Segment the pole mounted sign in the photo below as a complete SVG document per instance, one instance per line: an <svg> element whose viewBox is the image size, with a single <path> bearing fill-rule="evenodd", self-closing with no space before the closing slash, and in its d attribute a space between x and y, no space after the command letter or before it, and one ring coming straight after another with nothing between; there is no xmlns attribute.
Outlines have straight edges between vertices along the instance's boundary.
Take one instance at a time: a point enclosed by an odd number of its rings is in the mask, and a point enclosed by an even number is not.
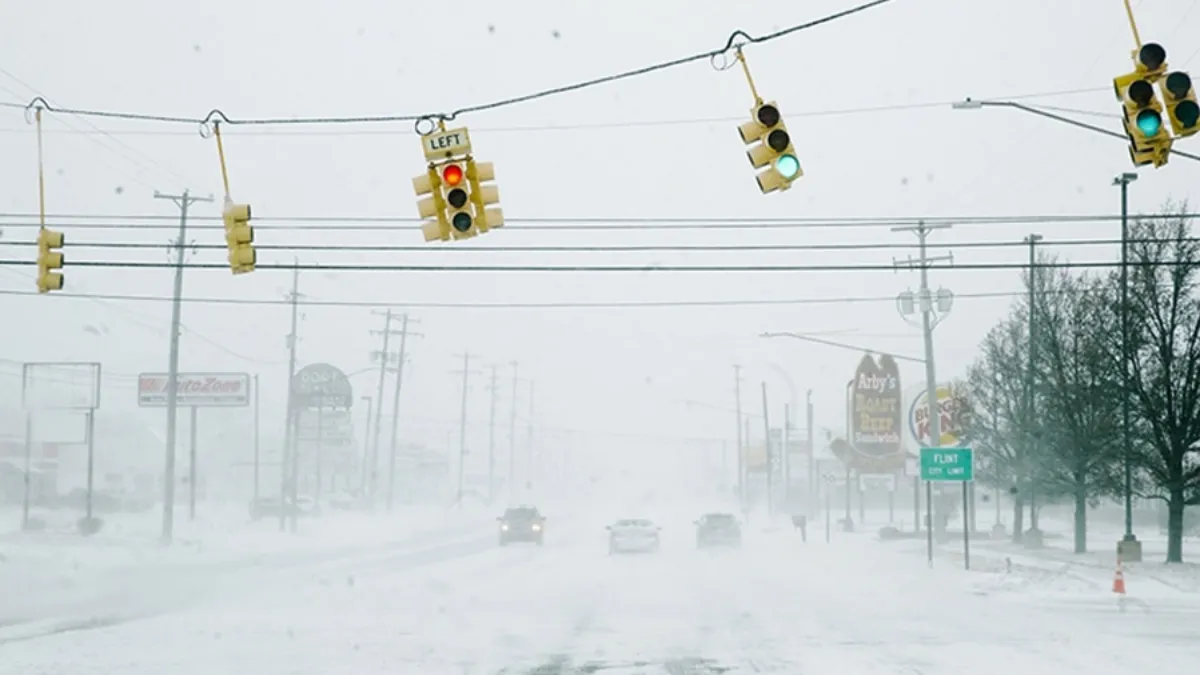
<svg viewBox="0 0 1200 675"><path fill-rule="evenodd" d="M293 402L298 408L317 409L350 409L353 403L353 388L346 374L338 368L326 363L320 363L307 366L296 372L291 383Z"/></svg>
<svg viewBox="0 0 1200 675"><path fill-rule="evenodd" d="M246 373L178 373L176 379L176 404L182 407L242 407L250 405L250 375ZM170 378L169 373L140 373L138 380L138 404L142 407L164 407L168 405L169 384Z"/></svg>
<svg viewBox="0 0 1200 675"><path fill-rule="evenodd" d="M973 480L973 451L968 448L922 448L920 455L920 465L921 479L928 481L941 481L964 482Z"/></svg>

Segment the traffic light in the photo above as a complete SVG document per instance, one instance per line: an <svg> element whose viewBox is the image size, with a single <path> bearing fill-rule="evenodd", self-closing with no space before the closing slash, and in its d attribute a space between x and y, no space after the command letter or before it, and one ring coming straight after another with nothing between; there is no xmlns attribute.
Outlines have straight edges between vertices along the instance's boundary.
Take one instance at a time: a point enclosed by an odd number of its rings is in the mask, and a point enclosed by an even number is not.
<svg viewBox="0 0 1200 675"><path fill-rule="evenodd" d="M746 152L754 169L768 168L756 176L758 184L763 194L790 188L792 182L803 175L792 141L775 102L757 104L751 111L753 119L739 126L739 133L744 143L753 146Z"/></svg>
<svg viewBox="0 0 1200 675"><path fill-rule="evenodd" d="M251 216L251 207L247 204L237 204L227 201L223 214L225 233L228 250L228 260L233 274L238 275L254 271L256 264L256 252L252 244L254 240L253 230L249 223Z"/></svg>
<svg viewBox="0 0 1200 675"><path fill-rule="evenodd" d="M37 264L38 270L36 284L39 293L60 290L64 287L65 279L63 273L54 271L62 269L65 261L64 254L60 251L54 250L63 248L65 240L63 233L41 227L37 238L38 252Z"/></svg>
<svg viewBox="0 0 1200 675"><path fill-rule="evenodd" d="M426 173L414 177L413 181L414 189L417 195L422 197L418 202L418 209L419 215L424 221L422 225L422 231L426 242L437 240L445 241L450 239L449 225L446 219L446 203L441 189L442 181L437 167L431 164Z"/></svg>
<svg viewBox="0 0 1200 675"><path fill-rule="evenodd" d="M498 187L493 184L485 184L495 180L495 174L494 165L490 162L477 162L471 158L467 159L467 175L476 214L481 214L476 223L478 229L481 233L485 233L491 229L503 226L504 222L502 208L488 208L488 206L499 202L499 194Z"/></svg>
<svg viewBox="0 0 1200 675"><path fill-rule="evenodd" d="M470 191L472 187L467 175L469 166L468 161L456 161L440 166L440 178L445 190L444 195L446 206L446 220L449 225L449 236L454 239L468 238L477 235L474 208Z"/></svg>
<svg viewBox="0 0 1200 675"><path fill-rule="evenodd" d="M1176 71L1167 74L1160 84L1172 129L1176 137L1188 137L1200 131L1200 106L1197 102L1196 94L1190 77L1187 73Z"/></svg>
<svg viewBox="0 0 1200 675"><path fill-rule="evenodd" d="M1114 85L1118 98L1124 103L1123 114L1124 125L1130 141L1130 156L1136 166L1153 164L1157 167L1166 163L1171 143L1171 138L1164 128L1162 113L1163 109L1151 82L1138 72L1134 72L1114 78Z"/></svg>

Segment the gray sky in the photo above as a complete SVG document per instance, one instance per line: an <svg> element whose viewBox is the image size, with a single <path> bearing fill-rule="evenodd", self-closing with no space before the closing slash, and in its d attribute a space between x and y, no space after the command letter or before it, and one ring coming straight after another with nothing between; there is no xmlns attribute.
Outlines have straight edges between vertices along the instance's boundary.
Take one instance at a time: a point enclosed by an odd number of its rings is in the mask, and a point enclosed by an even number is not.
<svg viewBox="0 0 1200 675"><path fill-rule="evenodd" d="M716 72L706 62L466 117L478 159L494 162L508 227L470 242L405 253L297 252L304 263L421 264L886 264L915 251L915 236L878 227L720 231L545 231L518 218L641 217L809 218L1111 214L1120 204L1111 178L1130 167L1123 143L1008 109L952 111L949 100L1075 91L1025 102L1099 112L1086 120L1119 130L1110 79L1129 70L1132 41L1120 0L896 1L869 12L746 50L759 90L780 105L806 173L787 194L760 195L736 132L753 102L739 70ZM0 101L26 103L36 91L60 106L191 116L219 108L233 118L419 113L487 102L719 47L734 27L759 34L848 7L851 0L638 3L467 2L425 6L363 1L332 4L216 0L196 6L114 0L103 3L15 3L0 26ZM459 413L455 355L467 349L485 364L521 361L521 375L537 379L536 418L553 428L731 439L732 417L683 400L732 407L732 363L746 365L744 401L757 407L762 379L782 406L787 386L771 363L787 371L800 391L813 388L819 426L841 426L843 387L861 354L801 342L760 340L761 331L830 331L829 338L918 356L920 333L900 319L890 298L917 284L916 272L559 274L543 273L303 273L300 290L313 300L387 304L823 298L823 304L632 309L411 309L425 337L414 342L401 426L411 438L440 444ZM253 205L259 245L422 245L410 179L424 168L418 139L405 124L225 128L233 197ZM46 121L47 202L50 213L176 216L176 209L152 191L220 193L216 147L190 126L49 115ZM130 373L166 369L169 303L71 299L69 293L169 296L170 271L69 267L68 292L52 298L5 294L8 360L102 360L107 371L106 405L133 405ZM288 307L190 303L184 306L183 369L260 372L265 404L282 413ZM955 310L937 332L939 377L962 376L982 336L1003 314L1012 298L970 298L971 294L1020 290L1016 270L932 272L932 283L959 294ZM381 320L362 306L312 306L304 308L300 364L327 361L349 372L365 368ZM0 109L0 213L37 212L35 134L18 109ZM914 244L910 250L790 251L743 253L467 253L475 245ZM1195 65L1200 12L1191 0L1136 2L1142 36L1162 42L1175 69ZM957 241L1016 241L1035 230L1050 240L1116 237L1115 223L961 225L931 236L935 255ZM288 272L264 270L245 276L199 270L187 272L185 295L279 301L291 282ZM88 249L85 242L166 242L170 230L70 229L67 259L165 261L161 250ZM1161 170L1145 169L1131 191L1131 207L1153 209L1166 197L1186 198L1197 168L1177 158ZM396 217L394 228L355 232L272 229L265 219L298 216ZM1024 248L955 249L957 263L1022 262ZM0 290L30 292L30 268L0 267ZM591 435L571 437L576 444L654 447L660 440ZM1056 251L1074 260L1111 260L1114 247L1073 247ZM473 381L469 415L483 422L487 396L482 375ZM32 240L34 230L8 221L3 240ZM293 252L263 250L259 263L290 262ZM217 230L196 230L197 242L222 244ZM921 374L918 366L901 363L908 388ZM358 394L373 394L374 379L357 377ZM218 205L198 205L194 215L213 219ZM33 256L32 249L5 247L3 257ZM201 252L196 260L223 261L224 250ZM836 299L863 296L885 300L850 304ZM471 445L486 443L486 430L473 430Z"/></svg>

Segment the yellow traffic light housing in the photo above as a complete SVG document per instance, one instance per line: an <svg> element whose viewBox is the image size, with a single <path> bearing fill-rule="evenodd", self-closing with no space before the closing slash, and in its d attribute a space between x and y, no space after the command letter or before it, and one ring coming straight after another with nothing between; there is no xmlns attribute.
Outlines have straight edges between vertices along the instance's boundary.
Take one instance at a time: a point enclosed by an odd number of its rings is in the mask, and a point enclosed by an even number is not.
<svg viewBox="0 0 1200 675"><path fill-rule="evenodd" d="M250 224L251 214L251 205L227 202L223 214L225 233L228 250L228 261L234 275L244 274L254 271L256 266L256 251L253 246L254 238L253 229Z"/></svg>
<svg viewBox="0 0 1200 675"><path fill-rule="evenodd" d="M489 183L495 180L495 174L494 165L490 162L476 162L473 158L467 157L467 177L471 190L470 197L477 215L476 226L480 233L485 233L494 228L503 227L504 221L502 209L498 207L488 208L500 201L498 186Z"/></svg>
<svg viewBox="0 0 1200 675"><path fill-rule="evenodd" d="M1160 86L1172 129L1176 138L1188 137L1200 131L1200 109L1191 78L1187 73L1178 71L1169 73L1160 82Z"/></svg>
<svg viewBox="0 0 1200 675"><path fill-rule="evenodd" d="M449 224L446 219L446 206L442 191L441 179L437 167L431 164L426 173L413 178L414 189L417 195L422 197L418 202L418 213L423 220L422 231L426 242L437 240L446 241L450 239Z"/></svg>
<svg viewBox="0 0 1200 675"><path fill-rule="evenodd" d="M1163 107L1152 84L1151 78L1154 71L1143 70L1143 64L1139 62L1137 71L1114 78L1114 90L1117 97L1123 104L1123 123L1130 142L1129 153L1135 166L1153 165L1158 168L1167 163L1172 140L1163 123ZM1159 71L1166 65L1159 61ZM1144 48L1157 45L1147 44Z"/></svg>
<svg viewBox="0 0 1200 675"><path fill-rule="evenodd" d="M478 234L475 209L472 200L472 186L468 176L469 163L465 160L446 163L440 167L440 178L444 190L443 197L446 207L445 218L449 226L448 232L451 239L462 239L474 237Z"/></svg>
<svg viewBox="0 0 1200 675"><path fill-rule="evenodd" d="M752 119L739 127L739 134L746 145L751 146L746 155L755 169L767 169L757 174L757 181L762 193L787 190L803 173L791 139L777 106L774 102L760 103L751 108Z"/></svg>
<svg viewBox="0 0 1200 675"><path fill-rule="evenodd" d="M65 261L64 253L54 249L60 249L64 246L65 240L63 233L48 229L44 227L40 228L37 241L38 251L37 265L38 269L36 282L39 293L62 290L65 282L64 274L54 271L62 269Z"/></svg>

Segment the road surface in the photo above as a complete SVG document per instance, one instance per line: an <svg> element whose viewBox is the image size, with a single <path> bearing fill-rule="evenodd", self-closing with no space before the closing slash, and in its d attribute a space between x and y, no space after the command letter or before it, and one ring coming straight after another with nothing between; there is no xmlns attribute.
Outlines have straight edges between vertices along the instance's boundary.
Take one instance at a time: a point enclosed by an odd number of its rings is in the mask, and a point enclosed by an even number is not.
<svg viewBox="0 0 1200 675"><path fill-rule="evenodd" d="M748 532L743 550L696 552L686 523L669 525L659 555L608 556L602 531L576 531L566 522L549 529L545 546L517 545L499 549L490 534L422 547L392 548L304 566L244 570L212 582L204 593L170 598L150 612L106 615L96 608L51 622L0 629L0 660L10 672L50 675L299 675L303 674L606 675L876 674L973 675L1175 672L1196 655L1200 607L1196 595L1154 598L1122 613L1107 590L1040 577L1019 583L987 573L965 573L946 564L930 571L922 559L861 535L839 535L828 545L818 536L803 545L792 531ZM147 589L162 591L160 579Z"/></svg>

